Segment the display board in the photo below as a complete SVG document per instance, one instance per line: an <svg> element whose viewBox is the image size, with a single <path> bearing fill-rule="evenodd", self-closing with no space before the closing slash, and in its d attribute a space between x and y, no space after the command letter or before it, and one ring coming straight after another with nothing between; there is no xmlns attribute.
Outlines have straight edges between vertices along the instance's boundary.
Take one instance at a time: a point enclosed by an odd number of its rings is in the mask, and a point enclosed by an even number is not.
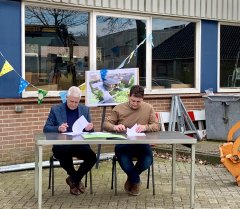
<svg viewBox="0 0 240 209"><path fill-rule="evenodd" d="M85 104L88 106L111 106L128 101L128 97L131 86L138 84L139 77L138 74L138 68L124 68L126 69L106 70L107 69L92 71L86 71L86 89Z"/></svg>

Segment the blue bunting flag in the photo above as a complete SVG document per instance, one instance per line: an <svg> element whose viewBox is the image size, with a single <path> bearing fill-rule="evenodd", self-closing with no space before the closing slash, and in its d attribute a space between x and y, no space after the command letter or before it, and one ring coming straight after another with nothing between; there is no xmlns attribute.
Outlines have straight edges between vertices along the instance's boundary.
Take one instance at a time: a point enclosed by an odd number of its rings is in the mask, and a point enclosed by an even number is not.
<svg viewBox="0 0 240 209"><path fill-rule="evenodd" d="M63 91L59 92L60 98L61 96L62 103L65 103L67 99L67 91Z"/></svg>
<svg viewBox="0 0 240 209"><path fill-rule="evenodd" d="M29 82L25 80L22 78L20 78L20 82L19 89L18 93L21 94L24 89L29 85Z"/></svg>

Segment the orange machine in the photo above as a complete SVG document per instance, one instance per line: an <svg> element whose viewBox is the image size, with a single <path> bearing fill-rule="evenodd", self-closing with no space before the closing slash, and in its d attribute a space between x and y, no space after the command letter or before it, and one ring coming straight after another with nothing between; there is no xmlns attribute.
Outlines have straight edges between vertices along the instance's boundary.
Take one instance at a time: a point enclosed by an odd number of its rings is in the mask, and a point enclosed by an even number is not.
<svg viewBox="0 0 240 209"><path fill-rule="evenodd" d="M238 186L240 186L240 146L240 136L237 137L235 141L233 141L233 137L236 132L236 131L240 129L240 121L231 127L227 136L227 142L222 145L219 147L220 153L221 161L223 164L228 170L235 178Z"/></svg>

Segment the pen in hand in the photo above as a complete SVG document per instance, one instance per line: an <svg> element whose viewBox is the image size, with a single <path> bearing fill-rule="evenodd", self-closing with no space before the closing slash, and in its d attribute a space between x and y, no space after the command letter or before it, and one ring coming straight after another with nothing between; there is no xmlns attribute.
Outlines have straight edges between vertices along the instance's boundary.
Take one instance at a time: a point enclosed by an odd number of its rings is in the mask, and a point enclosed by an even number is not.
<svg viewBox="0 0 240 209"><path fill-rule="evenodd" d="M58 127L58 131L62 133L67 131L68 125L67 123L63 123Z"/></svg>

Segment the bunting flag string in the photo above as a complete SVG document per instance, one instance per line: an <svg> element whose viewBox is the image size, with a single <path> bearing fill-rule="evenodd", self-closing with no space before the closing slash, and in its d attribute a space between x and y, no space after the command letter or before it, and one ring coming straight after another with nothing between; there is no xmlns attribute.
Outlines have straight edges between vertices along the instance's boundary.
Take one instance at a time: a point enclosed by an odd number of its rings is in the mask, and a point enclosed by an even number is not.
<svg viewBox="0 0 240 209"><path fill-rule="evenodd" d="M48 91L41 89L37 88L37 87L30 83L26 80L22 78L22 76L18 74L18 73L5 58L1 52L0 50L0 54L3 59L3 64L4 62L2 69L0 63L0 69L1 69L0 73L0 77L12 71L14 71L20 78L18 93L21 94L25 88L26 88L30 85L37 90L38 94L38 104L42 104L43 100L43 99L48 93ZM63 103L66 102L67 95L67 91L62 91L58 93ZM79 86L79 87L81 91L85 91L86 87L86 84L84 83ZM106 76L107 72L107 71L105 68L102 72L103 76Z"/></svg>
<svg viewBox="0 0 240 209"><path fill-rule="evenodd" d="M152 34L149 34L140 44L136 46L136 47L124 60L116 69L119 69L124 67L126 61L128 60L127 64L129 64L131 59L133 56L133 55L136 56L137 50L145 41L150 40L151 42L152 47L154 46L153 41L153 39Z"/></svg>
<svg viewBox="0 0 240 209"><path fill-rule="evenodd" d="M1 51L0 50L0 54L3 59L4 59L3 62L2 68L0 64L0 77L12 71L14 71L19 77L20 78L19 85L18 93L20 94L30 85L38 91L38 104L42 104L43 98L47 96L48 91L41 89L38 88L24 79L18 73L7 60L3 55ZM154 46L153 43L153 38L151 33L149 36L148 36L138 45L136 47L123 61L116 69L118 69L123 68L126 62L127 61L128 61L127 64L129 64L133 56L136 56L138 48L147 40L150 40L151 42L152 47ZM62 102L66 102L66 98L67 92L65 91L61 92L59 92L59 95L62 101ZM107 74L107 69L102 69L100 73L101 73L101 77L104 81ZM86 84L84 83L79 86L79 88L83 91L85 91L86 87Z"/></svg>
<svg viewBox="0 0 240 209"><path fill-rule="evenodd" d="M22 77L12 66L3 55L0 50L0 54L3 59L3 61L4 63L2 67L0 66L1 71L0 72L0 77L12 71L13 71L18 75L20 79L19 82L19 86L18 93L21 94L26 87L30 85L38 91L38 104L40 104L42 103L42 99L47 95L47 91L43 90L40 89L35 86L24 79ZM41 90L40 92L39 94L39 90ZM39 95L42 94L43 96Z"/></svg>

